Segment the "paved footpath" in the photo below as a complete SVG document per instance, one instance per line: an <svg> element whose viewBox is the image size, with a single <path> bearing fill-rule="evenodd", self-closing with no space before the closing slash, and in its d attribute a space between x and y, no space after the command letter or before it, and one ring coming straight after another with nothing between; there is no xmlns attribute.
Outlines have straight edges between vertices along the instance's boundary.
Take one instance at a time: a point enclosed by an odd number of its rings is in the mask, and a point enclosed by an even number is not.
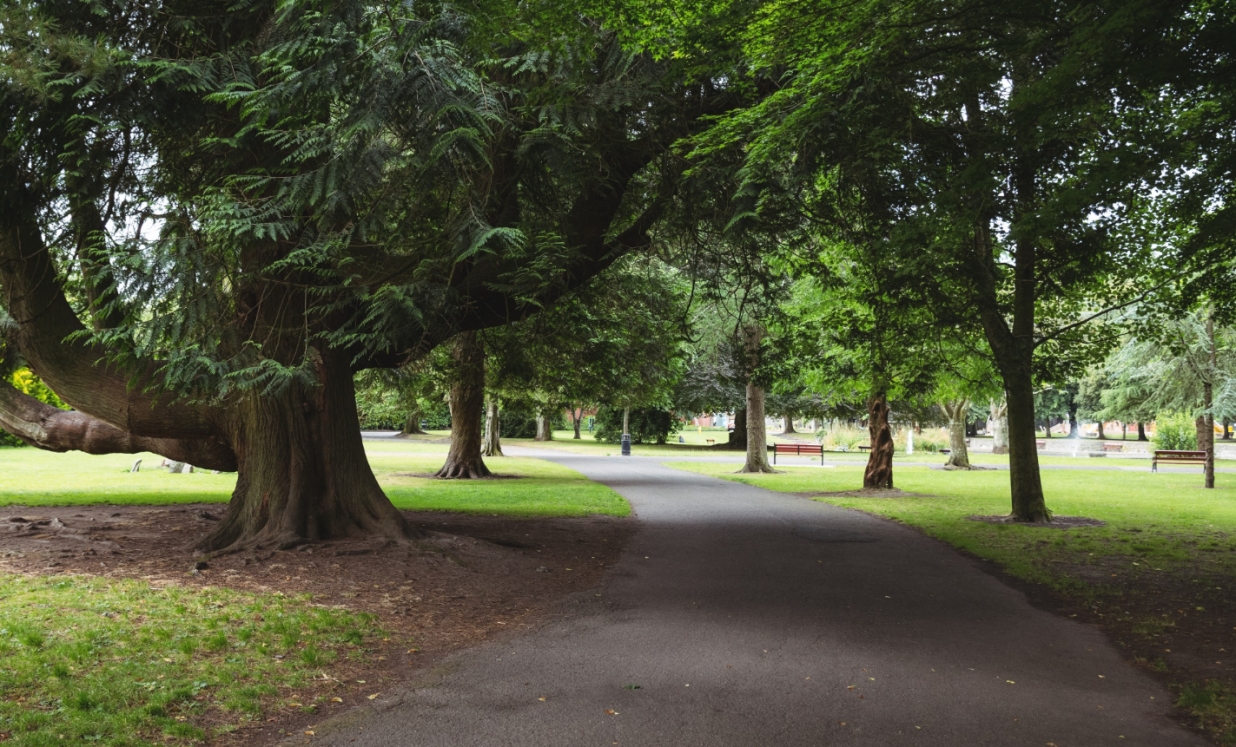
<svg viewBox="0 0 1236 747"><path fill-rule="evenodd" d="M1169 694L1146 675L1128 666L1098 631L1033 608L1017 593L943 545L894 524L796 497L664 467L652 460L590 457L536 452L615 488L634 505L641 527L605 586L576 598L558 622L463 653L364 707L317 727L314 745L471 747L476 746L786 747L832 745L1016 745L1069 747L1200 746L1208 743L1168 719Z"/></svg>

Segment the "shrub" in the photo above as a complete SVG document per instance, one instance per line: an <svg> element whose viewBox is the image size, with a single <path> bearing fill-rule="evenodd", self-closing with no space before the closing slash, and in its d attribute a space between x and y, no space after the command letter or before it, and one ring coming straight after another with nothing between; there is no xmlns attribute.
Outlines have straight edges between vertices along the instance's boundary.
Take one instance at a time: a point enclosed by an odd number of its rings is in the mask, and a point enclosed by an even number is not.
<svg viewBox="0 0 1236 747"><path fill-rule="evenodd" d="M648 443L665 444L671 434L675 434L681 429L682 423L672 412L654 408L632 408L630 412L630 433L633 443L639 444ZM623 408L602 407L597 411L595 437L599 441L610 443L621 443L623 412Z"/></svg>
<svg viewBox="0 0 1236 747"><path fill-rule="evenodd" d="M1155 419L1155 433L1152 441L1156 450L1194 450L1198 449L1196 427L1193 419L1188 413L1159 413Z"/></svg>

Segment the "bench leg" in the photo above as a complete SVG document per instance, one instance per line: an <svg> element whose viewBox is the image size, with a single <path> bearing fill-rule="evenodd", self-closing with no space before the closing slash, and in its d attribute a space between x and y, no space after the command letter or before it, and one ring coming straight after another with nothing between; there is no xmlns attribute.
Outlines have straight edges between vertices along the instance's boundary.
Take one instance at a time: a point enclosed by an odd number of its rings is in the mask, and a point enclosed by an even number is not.
<svg viewBox="0 0 1236 747"><path fill-rule="evenodd" d="M775 447L774 448L774 465L776 465L777 461L777 451Z"/></svg>
<svg viewBox="0 0 1236 747"><path fill-rule="evenodd" d="M1152 473L1156 473L1157 471L1157 460L1153 459L1152 460Z"/></svg>

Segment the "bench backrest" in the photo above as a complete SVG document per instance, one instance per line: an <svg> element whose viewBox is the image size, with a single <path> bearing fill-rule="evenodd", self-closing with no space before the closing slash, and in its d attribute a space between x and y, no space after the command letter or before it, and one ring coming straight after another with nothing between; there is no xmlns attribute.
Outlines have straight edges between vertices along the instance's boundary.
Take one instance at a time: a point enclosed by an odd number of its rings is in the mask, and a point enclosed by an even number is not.
<svg viewBox="0 0 1236 747"><path fill-rule="evenodd" d="M778 443L773 445L776 452L783 453L816 454L822 453L823 447L817 444L784 444Z"/></svg>
<svg viewBox="0 0 1236 747"><path fill-rule="evenodd" d="M1153 457L1160 460L1172 460L1177 459L1184 460L1203 459L1207 456L1205 451L1164 450L1156 450Z"/></svg>

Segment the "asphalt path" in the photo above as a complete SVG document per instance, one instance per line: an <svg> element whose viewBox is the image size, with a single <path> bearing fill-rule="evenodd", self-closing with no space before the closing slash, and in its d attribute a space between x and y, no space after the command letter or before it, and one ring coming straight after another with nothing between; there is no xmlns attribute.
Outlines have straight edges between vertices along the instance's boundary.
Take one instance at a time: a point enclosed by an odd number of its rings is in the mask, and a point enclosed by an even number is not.
<svg viewBox="0 0 1236 747"><path fill-rule="evenodd" d="M1068 747L1206 745L1168 717L1170 695L1147 675L1129 666L1097 630L1033 608L1019 593L943 545L892 523L804 499L662 466L653 460L578 456L536 450L535 455L561 463L614 488L633 504L641 527L604 585L565 603L560 620L462 653L367 705L316 727L313 744L363 747L497 745L544 747L597 745L742 747L818 745L1022 745Z"/></svg>

